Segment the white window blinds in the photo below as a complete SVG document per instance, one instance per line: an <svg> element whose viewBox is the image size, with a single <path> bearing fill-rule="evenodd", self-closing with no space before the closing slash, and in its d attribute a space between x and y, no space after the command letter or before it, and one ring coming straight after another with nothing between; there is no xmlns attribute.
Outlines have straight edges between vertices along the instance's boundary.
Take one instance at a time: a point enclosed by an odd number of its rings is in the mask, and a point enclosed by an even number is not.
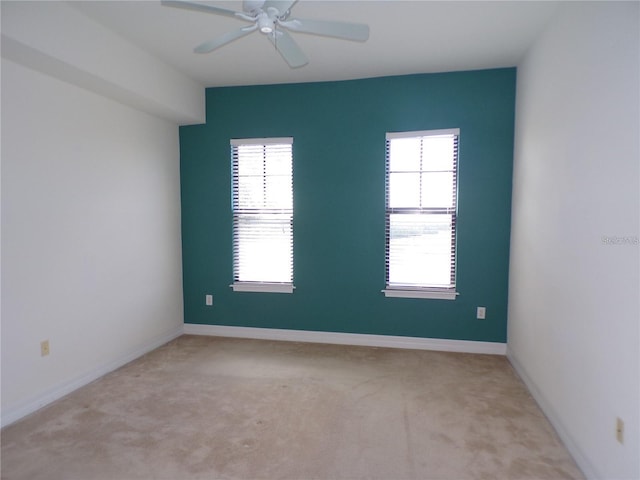
<svg viewBox="0 0 640 480"><path fill-rule="evenodd" d="M233 250L234 274L234 290L246 290L292 292L293 278L293 241L292 138L231 139L232 168Z"/></svg>
<svg viewBox="0 0 640 480"><path fill-rule="evenodd" d="M456 238L458 129L413 132L387 133L386 140L386 289L419 290L423 289L455 293Z"/></svg>

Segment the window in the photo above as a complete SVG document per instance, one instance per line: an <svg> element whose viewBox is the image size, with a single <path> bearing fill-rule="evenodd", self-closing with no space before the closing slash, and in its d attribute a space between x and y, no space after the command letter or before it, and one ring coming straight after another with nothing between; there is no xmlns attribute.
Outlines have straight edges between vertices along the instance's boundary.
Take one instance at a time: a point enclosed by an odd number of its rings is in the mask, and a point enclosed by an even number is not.
<svg viewBox="0 0 640 480"><path fill-rule="evenodd" d="M292 138L231 139L232 170L233 250L234 283L230 286L236 291L253 291L287 293L293 293L293 204L292 181Z"/></svg>
<svg viewBox="0 0 640 480"><path fill-rule="evenodd" d="M393 133L387 133L386 140L386 282L385 295L397 297L455 299L456 231L457 193L458 129Z"/></svg>

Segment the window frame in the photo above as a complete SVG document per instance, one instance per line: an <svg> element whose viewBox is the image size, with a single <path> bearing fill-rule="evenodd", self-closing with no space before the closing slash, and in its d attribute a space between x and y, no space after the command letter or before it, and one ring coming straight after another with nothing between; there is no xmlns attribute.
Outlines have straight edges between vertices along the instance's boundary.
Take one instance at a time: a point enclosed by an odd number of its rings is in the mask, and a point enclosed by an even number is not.
<svg viewBox="0 0 640 480"><path fill-rule="evenodd" d="M293 220L293 137L270 137L266 138L236 138L230 139L232 190L231 204L232 208L233 275L233 283L229 286L236 292L293 293L294 289ZM238 226L239 218L254 215L270 215L289 215L290 235L289 259L291 267L291 281L283 281L239 280L239 253ZM242 208L238 206L240 195L240 185L238 171L238 163L240 159L238 153L238 146L261 146L266 150L269 145L290 145L291 151L291 169L290 173L291 183L291 208ZM263 186L266 182L267 174L263 172Z"/></svg>
<svg viewBox="0 0 640 480"><path fill-rule="evenodd" d="M457 259L457 242L458 180L460 128L397 132L387 132L385 144L385 288L381 291L387 297L455 300L459 294L456 289ZM394 139L409 138L419 138L450 135L455 136L453 159L453 204L450 208L414 206L410 207L390 207L390 150L390 141ZM446 286L423 285L390 283L390 258L391 254L390 231L391 216L399 214L426 214L431 215L440 214L451 215L451 223L450 284ZM421 175L427 171L421 169L415 173Z"/></svg>

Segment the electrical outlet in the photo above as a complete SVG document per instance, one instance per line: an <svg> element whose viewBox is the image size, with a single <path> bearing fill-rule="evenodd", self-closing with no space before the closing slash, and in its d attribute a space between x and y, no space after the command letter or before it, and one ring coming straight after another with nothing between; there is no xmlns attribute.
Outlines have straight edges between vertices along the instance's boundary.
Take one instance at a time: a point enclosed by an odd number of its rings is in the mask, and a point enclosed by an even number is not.
<svg viewBox="0 0 640 480"><path fill-rule="evenodd" d="M49 341L47 340L45 340L40 343L41 351L41 356L43 357L49 355L50 351Z"/></svg>
<svg viewBox="0 0 640 480"><path fill-rule="evenodd" d="M480 306L478 307L477 308L477 319L485 319L486 317L486 307Z"/></svg>
<svg viewBox="0 0 640 480"><path fill-rule="evenodd" d="M616 438L619 443L622 444L624 443L624 423L622 419L618 417L616 420Z"/></svg>
<svg viewBox="0 0 640 480"><path fill-rule="evenodd" d="M205 302L207 306L212 306L213 304L213 295L207 294L205 297Z"/></svg>

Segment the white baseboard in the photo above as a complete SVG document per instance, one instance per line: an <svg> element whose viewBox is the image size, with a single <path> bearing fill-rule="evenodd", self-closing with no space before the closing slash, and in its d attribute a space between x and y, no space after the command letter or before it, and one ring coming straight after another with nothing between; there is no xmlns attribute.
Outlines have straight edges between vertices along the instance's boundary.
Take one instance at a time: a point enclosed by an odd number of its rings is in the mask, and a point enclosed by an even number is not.
<svg viewBox="0 0 640 480"><path fill-rule="evenodd" d="M518 375L526 386L533 397L551 424L580 469L587 479L599 479L603 478L584 454L564 425L560 417L542 392L528 374L511 349L508 349L506 354L509 361Z"/></svg>
<svg viewBox="0 0 640 480"><path fill-rule="evenodd" d="M88 384L114 370L182 335L183 331L183 326L181 325L169 331L157 336L150 340L138 346L132 350L124 353L117 358L107 363L98 366L78 377L72 380L59 385L40 394L28 400L22 405L2 412L0 425L4 427L30 414L81 387Z"/></svg>
<svg viewBox="0 0 640 480"><path fill-rule="evenodd" d="M184 324L184 334L230 337L303 342L397 348L456 352L501 355L506 355L506 344L502 343L411 337L312 331L292 330L196 324Z"/></svg>

